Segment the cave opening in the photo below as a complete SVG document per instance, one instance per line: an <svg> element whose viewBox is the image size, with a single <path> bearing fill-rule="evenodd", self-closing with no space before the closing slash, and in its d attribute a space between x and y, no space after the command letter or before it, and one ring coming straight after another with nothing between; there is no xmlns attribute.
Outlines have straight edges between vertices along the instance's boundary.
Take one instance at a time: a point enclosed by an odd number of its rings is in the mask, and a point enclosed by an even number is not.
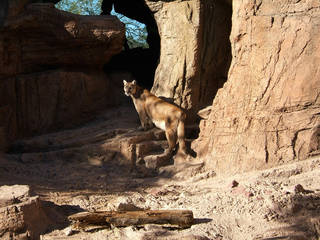
<svg viewBox="0 0 320 240"><path fill-rule="evenodd" d="M148 34L147 30L146 25L138 21L134 20L114 11L114 9L112 9L111 14L119 18L119 20L125 24L126 28L126 37L124 47L125 50L127 50L135 48L141 48L146 49L144 48L149 48L149 45L147 41Z"/></svg>
<svg viewBox="0 0 320 240"><path fill-rule="evenodd" d="M102 15L116 15L126 26L126 40L122 52L112 58L110 62L105 65L104 70L107 71L125 71L130 73L134 79L138 81L139 85L150 90L153 85L155 73L159 61L160 51L160 38L157 25L153 15L144 0L131 1L111 0L103 0L101 8L102 10Z"/></svg>
<svg viewBox="0 0 320 240"><path fill-rule="evenodd" d="M93 0L89 1L83 0L64 0L58 1L54 0L56 8L77 14L84 15L116 15L126 26L126 40L124 44L122 52L112 57L111 61L104 65L104 72L127 72L131 74L133 79L136 79L141 86L150 89L153 85L155 72L159 61L160 51L160 37L158 31L157 25L152 13L146 4L144 0L129 1L113 0Z"/></svg>

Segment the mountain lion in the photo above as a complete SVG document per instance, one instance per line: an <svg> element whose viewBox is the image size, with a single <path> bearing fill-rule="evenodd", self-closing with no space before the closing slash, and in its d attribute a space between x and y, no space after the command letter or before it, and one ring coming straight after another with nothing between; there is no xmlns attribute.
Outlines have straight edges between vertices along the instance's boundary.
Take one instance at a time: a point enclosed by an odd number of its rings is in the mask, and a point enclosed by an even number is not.
<svg viewBox="0 0 320 240"><path fill-rule="evenodd" d="M150 126L151 122L157 127L165 131L165 132L169 147L165 152L165 154L170 154L174 149L176 145L178 139L179 147L179 152L186 154L185 134L184 123L186 118L186 114L180 108L161 99L152 94L148 90L144 89L137 85L135 80L128 82L123 80L124 85L124 89L125 95L130 96L132 99L139 116L142 128L146 131Z"/></svg>

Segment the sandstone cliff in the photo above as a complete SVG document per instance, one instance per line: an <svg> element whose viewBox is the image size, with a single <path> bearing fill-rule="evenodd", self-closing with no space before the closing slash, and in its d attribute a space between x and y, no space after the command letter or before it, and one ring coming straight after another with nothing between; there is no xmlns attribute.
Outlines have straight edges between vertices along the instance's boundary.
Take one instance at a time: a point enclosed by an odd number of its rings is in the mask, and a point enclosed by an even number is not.
<svg viewBox="0 0 320 240"><path fill-rule="evenodd" d="M320 51L319 47L320 35L318 30L320 25L320 3L316 1L255 1L243 0L233 2L232 32L230 38L232 46L232 62L226 84L219 90L213 102L208 119L202 121L200 137L194 145L201 158L205 159L207 166L221 173L232 173L264 168L304 159L312 155L319 154L320 146L320 73L319 69Z"/></svg>
<svg viewBox="0 0 320 240"><path fill-rule="evenodd" d="M210 104L218 88L220 88L226 80L231 58L231 52L229 40L228 41L231 27L231 6L222 1L209 1L194 0L190 1L172 1L167 2L157 1L145 1L153 12L158 25L161 42L160 62L157 68L154 83L152 90L156 95L164 96L172 99L178 104L189 111L192 119L194 119L193 114L202 107Z"/></svg>
<svg viewBox="0 0 320 240"><path fill-rule="evenodd" d="M147 1L136 1L136 3L147 5L155 19L161 41L160 58L156 71L152 91L157 95L172 99L178 104L189 111L190 120L193 121L195 112L204 107L212 104L211 113L200 124L201 132L198 140L194 142L193 146L199 158L205 161L208 168L212 168L221 173L231 173L271 167L277 165L306 158L319 153L319 120L319 68L317 63L319 59L319 32L319 3L315 1L251 1L247 0L237 1L203 1L199 0L181 1ZM125 1L117 0L105 2L113 2L123 13L135 18L144 20L143 15L136 13L130 8L126 9Z"/></svg>
<svg viewBox="0 0 320 240"><path fill-rule="evenodd" d="M124 26L116 17L108 16L101 17L76 15L55 9L53 4L28 4L29 1L5 1L6 5L0 16L2 25L0 27L0 130L2 145L17 138L33 135L71 126L76 123L80 123L92 117L93 112L115 104L115 99L112 93L109 77L103 73L102 67L112 56L121 51L124 39Z"/></svg>

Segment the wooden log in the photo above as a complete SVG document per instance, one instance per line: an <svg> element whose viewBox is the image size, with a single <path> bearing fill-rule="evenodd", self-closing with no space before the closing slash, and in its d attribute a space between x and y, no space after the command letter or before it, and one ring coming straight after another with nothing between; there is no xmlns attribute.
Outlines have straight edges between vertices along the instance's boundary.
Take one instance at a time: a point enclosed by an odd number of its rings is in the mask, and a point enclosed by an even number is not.
<svg viewBox="0 0 320 240"><path fill-rule="evenodd" d="M70 221L77 223L77 225L83 227L91 225L123 227L130 226L137 226L147 224L154 224L169 225L181 228L186 228L191 227L194 221L193 212L188 210L143 210L141 211L110 211L88 212L82 212L75 214L68 217Z"/></svg>

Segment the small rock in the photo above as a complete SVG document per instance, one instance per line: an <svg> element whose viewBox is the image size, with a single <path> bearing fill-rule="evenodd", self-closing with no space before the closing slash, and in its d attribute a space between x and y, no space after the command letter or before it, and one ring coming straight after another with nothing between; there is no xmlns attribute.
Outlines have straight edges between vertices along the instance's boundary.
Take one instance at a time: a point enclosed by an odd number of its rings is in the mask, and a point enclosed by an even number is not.
<svg viewBox="0 0 320 240"><path fill-rule="evenodd" d="M234 188L238 186L240 184L235 180L233 180L231 184L231 188Z"/></svg>
<svg viewBox="0 0 320 240"><path fill-rule="evenodd" d="M313 193L314 191L304 189L302 185L301 184L297 184L294 188L294 192L297 194L298 193L305 193L303 194Z"/></svg>
<svg viewBox="0 0 320 240"><path fill-rule="evenodd" d="M158 196L165 195L165 194L162 188L153 188L148 192L154 196Z"/></svg>
<svg viewBox="0 0 320 240"><path fill-rule="evenodd" d="M246 188L242 186L238 186L240 187L234 188L231 190L231 193L237 195L241 195L248 198L251 197L255 196L254 195L253 193L247 190L246 189Z"/></svg>
<svg viewBox="0 0 320 240"><path fill-rule="evenodd" d="M144 158L145 163L147 168L150 169L157 169L162 166L165 166L173 163L172 162L171 154L162 153L164 154L154 155L149 155L145 157Z"/></svg>
<svg viewBox="0 0 320 240"><path fill-rule="evenodd" d="M197 115L201 117L203 119L208 119L209 116L211 112L212 108L212 106L210 105L204 108L199 111L198 111Z"/></svg>
<svg viewBox="0 0 320 240"><path fill-rule="evenodd" d="M71 226L70 226L66 228L62 231L64 232L66 236L69 236L73 234L73 230Z"/></svg>
<svg viewBox="0 0 320 240"><path fill-rule="evenodd" d="M118 207L117 208L118 211L134 211L143 210L143 209L136 206L132 203L119 203Z"/></svg>
<svg viewBox="0 0 320 240"><path fill-rule="evenodd" d="M247 192L246 195L247 193L247 197L253 197L255 195L251 192Z"/></svg>
<svg viewBox="0 0 320 240"><path fill-rule="evenodd" d="M294 192L297 193L303 193L305 190L301 184L299 184L294 187Z"/></svg>
<svg viewBox="0 0 320 240"><path fill-rule="evenodd" d="M114 202L108 205L108 210L121 211L135 211L144 210L143 208L139 207L135 204L131 198L125 197L120 197Z"/></svg>

